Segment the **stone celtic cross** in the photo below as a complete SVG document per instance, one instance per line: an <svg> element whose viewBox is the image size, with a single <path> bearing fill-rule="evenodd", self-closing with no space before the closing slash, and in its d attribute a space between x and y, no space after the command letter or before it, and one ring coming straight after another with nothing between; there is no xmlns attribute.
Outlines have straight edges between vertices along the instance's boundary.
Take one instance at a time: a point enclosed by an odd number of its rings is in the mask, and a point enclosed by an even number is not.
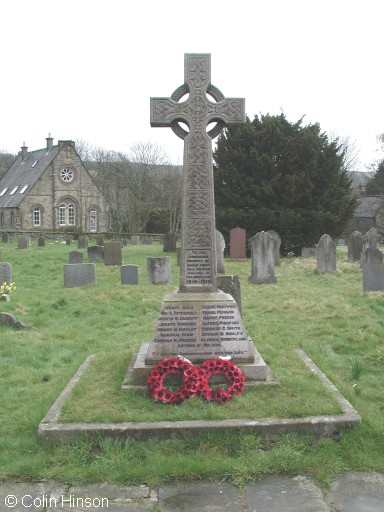
<svg viewBox="0 0 384 512"><path fill-rule="evenodd" d="M184 84L174 91L170 98L151 98L151 127L170 127L184 142L184 166L182 205L180 292L217 292L216 273L216 244L214 198L212 151L212 139L219 135L224 126L245 122L245 99L225 98L221 91L211 84L210 54L184 54ZM188 132L179 123L187 124ZM185 95L189 95L186 100L181 101Z"/></svg>

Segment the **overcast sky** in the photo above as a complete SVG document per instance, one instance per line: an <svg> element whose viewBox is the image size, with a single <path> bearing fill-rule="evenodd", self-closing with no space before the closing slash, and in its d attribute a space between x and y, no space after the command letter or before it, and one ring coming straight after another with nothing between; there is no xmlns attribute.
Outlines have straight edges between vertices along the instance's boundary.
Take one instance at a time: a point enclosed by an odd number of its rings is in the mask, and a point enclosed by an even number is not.
<svg viewBox="0 0 384 512"><path fill-rule="evenodd" d="M94 146L126 152L134 143L151 141L163 147L173 163L182 163L183 143L169 128L150 128L150 97L169 96L184 80L184 53L211 53L211 81L226 97L245 97L247 115L252 119L257 114L279 114L282 110L291 123L304 116L305 124L318 122L324 132L348 138L358 147L362 170L379 156L376 136L384 132L383 28L384 0L215 0L183 0L13 0L2 2L0 35L2 72L0 102L0 149L16 153L24 141L30 150L43 148L49 132L56 140L81 139Z"/></svg>

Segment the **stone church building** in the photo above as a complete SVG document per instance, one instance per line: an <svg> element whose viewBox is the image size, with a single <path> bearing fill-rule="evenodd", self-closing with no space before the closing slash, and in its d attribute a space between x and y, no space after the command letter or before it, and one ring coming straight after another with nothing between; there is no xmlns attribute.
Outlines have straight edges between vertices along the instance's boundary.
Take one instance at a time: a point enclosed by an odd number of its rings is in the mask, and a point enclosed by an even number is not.
<svg viewBox="0 0 384 512"><path fill-rule="evenodd" d="M29 152L24 143L19 155L0 181L0 231L31 231L77 233L95 233L106 232L109 228L106 201L82 162L73 141L58 141L58 145L53 145L53 139L49 136L46 140L46 148Z"/></svg>

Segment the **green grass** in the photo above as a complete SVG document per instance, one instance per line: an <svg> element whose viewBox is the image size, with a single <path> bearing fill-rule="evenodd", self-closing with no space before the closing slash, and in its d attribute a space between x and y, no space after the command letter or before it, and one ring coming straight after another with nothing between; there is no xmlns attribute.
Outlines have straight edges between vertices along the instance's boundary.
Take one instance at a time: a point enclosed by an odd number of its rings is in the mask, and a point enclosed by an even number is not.
<svg viewBox="0 0 384 512"><path fill-rule="evenodd" d="M68 253L77 247L52 242L39 249L35 240L31 249L20 251L13 240L1 248L3 261L11 262L17 288L9 303L0 302L0 310L8 311L31 327L22 331L0 325L0 479L55 479L68 482L89 480L154 485L174 478L228 480L240 484L272 473L307 474L325 486L338 472L348 469L384 471L384 399L383 380L384 358L384 293L363 294L359 265L347 263L346 248L338 248L337 273L317 274L315 259L283 259L281 267L276 269L277 285L248 284L251 262L226 262L226 273L239 275L241 284L244 323L257 348L280 381L280 386L250 389L221 407L196 398L175 407L150 401L145 395L122 392L120 387L132 355L142 344L150 340L163 296L178 286L176 256L172 254L173 285L149 286L146 281L146 256L164 256L160 244L129 246L123 249L123 263L139 264L140 286L121 286L119 268L97 263L97 286L64 289L63 265L68 262ZM185 435L182 439L136 441L82 440L69 444L44 444L37 436L37 426L64 387L88 355L97 354L65 407L62 421L155 421L164 420L282 417L298 417L339 412L339 408L293 350L292 346L301 346L362 416L362 425L333 439L321 439L291 434L274 441L246 433L240 435L207 433L200 436Z"/></svg>

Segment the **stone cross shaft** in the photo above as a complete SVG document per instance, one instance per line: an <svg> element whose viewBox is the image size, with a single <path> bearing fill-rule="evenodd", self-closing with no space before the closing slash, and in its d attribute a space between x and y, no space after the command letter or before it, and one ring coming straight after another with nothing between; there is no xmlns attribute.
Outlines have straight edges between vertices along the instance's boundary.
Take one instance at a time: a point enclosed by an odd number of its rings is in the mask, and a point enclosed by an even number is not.
<svg viewBox="0 0 384 512"><path fill-rule="evenodd" d="M245 99L227 98L210 82L211 77L210 54L184 54L184 84L174 91L170 98L151 98L151 127L170 127L184 142L184 147L181 240L181 259L180 292L217 292L216 271L216 243L212 151L212 139L219 135L224 126L245 122ZM180 122L187 125L189 132L181 126ZM185 95L189 95L186 100L180 101Z"/></svg>

